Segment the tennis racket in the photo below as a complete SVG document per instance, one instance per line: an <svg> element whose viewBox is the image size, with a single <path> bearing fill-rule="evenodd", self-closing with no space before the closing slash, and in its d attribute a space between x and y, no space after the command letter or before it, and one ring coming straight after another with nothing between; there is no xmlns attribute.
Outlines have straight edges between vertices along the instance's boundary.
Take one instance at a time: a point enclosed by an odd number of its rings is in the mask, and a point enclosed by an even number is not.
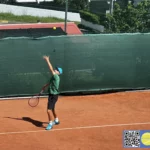
<svg viewBox="0 0 150 150"><path fill-rule="evenodd" d="M30 98L28 101L29 106L34 107L35 107L39 104L39 100L40 96L43 92L45 89L49 84L47 84L43 86L42 89L39 94L36 95Z"/></svg>

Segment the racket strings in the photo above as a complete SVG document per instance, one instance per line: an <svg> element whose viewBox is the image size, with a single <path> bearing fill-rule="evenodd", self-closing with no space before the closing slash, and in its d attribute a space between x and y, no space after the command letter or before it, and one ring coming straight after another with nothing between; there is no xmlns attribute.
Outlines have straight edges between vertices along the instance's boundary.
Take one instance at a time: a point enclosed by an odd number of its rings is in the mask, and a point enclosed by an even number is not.
<svg viewBox="0 0 150 150"><path fill-rule="evenodd" d="M45 89L45 88L49 86L49 82L48 84L44 85L42 89L39 94L34 96L28 100L28 104L32 107L36 107L39 103L39 97L43 92Z"/></svg>
<svg viewBox="0 0 150 150"><path fill-rule="evenodd" d="M37 96L32 96L34 97L30 98L28 102L31 107L34 107L38 105L39 101L39 97Z"/></svg>

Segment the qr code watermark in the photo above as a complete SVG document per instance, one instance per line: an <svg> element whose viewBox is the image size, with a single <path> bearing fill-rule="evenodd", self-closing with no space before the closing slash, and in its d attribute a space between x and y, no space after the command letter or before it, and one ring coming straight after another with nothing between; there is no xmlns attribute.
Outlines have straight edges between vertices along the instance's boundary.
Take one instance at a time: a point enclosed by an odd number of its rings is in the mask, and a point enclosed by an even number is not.
<svg viewBox="0 0 150 150"><path fill-rule="evenodd" d="M138 130L131 131L125 130L124 133L124 138L123 136L124 140L124 147L127 148L140 148L140 131Z"/></svg>

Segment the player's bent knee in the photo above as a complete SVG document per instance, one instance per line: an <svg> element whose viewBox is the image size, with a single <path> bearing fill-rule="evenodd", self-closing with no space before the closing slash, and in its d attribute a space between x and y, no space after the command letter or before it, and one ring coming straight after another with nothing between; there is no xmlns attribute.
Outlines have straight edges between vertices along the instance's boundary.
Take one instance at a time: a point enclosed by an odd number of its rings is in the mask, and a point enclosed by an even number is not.
<svg viewBox="0 0 150 150"><path fill-rule="evenodd" d="M48 114L50 112L52 112L52 109L47 109Z"/></svg>

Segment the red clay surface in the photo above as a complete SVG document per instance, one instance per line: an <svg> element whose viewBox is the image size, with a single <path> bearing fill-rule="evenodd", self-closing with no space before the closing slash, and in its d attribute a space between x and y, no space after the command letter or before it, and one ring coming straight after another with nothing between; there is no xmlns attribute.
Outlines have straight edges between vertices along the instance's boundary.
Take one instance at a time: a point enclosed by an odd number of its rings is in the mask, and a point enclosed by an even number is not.
<svg viewBox="0 0 150 150"><path fill-rule="evenodd" d="M99 95L66 97L60 97L56 107L61 123L60 125L54 127L51 131L44 131L48 121L46 111L47 99L41 99L39 104L36 108L32 108L28 106L27 100L8 100L0 101L0 150L68 150L123 150L123 130L150 130L150 91L144 91L142 92L124 92L112 94ZM133 123L148 123L146 124L135 124ZM117 125L115 124L127 124L125 125ZM84 128L75 128L77 127L86 127ZM26 117L23 121L22 117ZM106 125L114 125L112 126L104 126Z"/></svg>
<svg viewBox="0 0 150 150"><path fill-rule="evenodd" d="M61 27L64 32L64 23L38 23L40 24L36 23L29 23L27 24L4 24L0 25L0 30L9 29L22 29L37 28L50 28L57 27L55 28L60 27ZM75 23L71 22L68 22L67 25L67 34L70 35L81 35L82 33Z"/></svg>

